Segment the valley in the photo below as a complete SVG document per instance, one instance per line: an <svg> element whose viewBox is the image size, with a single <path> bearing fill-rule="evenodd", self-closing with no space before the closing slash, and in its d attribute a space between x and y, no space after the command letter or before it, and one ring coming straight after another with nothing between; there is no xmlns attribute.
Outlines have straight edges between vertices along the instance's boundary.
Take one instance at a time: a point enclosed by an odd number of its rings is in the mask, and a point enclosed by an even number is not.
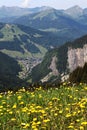
<svg viewBox="0 0 87 130"><path fill-rule="evenodd" d="M16 60L21 68L21 71L17 73L19 73L19 78L23 80L27 79L26 80L30 83L39 82L45 83L43 82L53 82L53 83L57 81L60 82L63 78L63 81L68 79L69 78L69 74L75 70L78 66L83 65L80 67L83 67L86 61L84 58L86 58L87 30L86 20L87 14L87 9L83 9L78 6L74 6L65 10L59 10L49 7L47 7L43 6L45 7L40 7L29 9L31 8L10 7L0 7L0 9L3 15L0 14L0 52L1 52ZM8 13L10 13L9 15L8 17ZM17 13L18 10L18 15ZM85 62L80 62L83 61Z"/></svg>
<svg viewBox="0 0 87 130"><path fill-rule="evenodd" d="M32 69L36 66L41 63L42 59L40 58L27 58L25 59L19 58L17 59L16 59L21 66L22 67L22 71L19 73L19 77L22 79L24 79L29 75L27 74L31 73Z"/></svg>

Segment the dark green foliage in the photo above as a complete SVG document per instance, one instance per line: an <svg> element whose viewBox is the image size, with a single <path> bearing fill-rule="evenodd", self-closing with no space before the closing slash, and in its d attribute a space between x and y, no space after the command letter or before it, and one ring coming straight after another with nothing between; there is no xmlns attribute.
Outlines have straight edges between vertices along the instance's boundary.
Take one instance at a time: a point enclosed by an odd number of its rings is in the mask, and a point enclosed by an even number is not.
<svg viewBox="0 0 87 130"><path fill-rule="evenodd" d="M1 33L0 34L0 38L3 38L4 35Z"/></svg>
<svg viewBox="0 0 87 130"><path fill-rule="evenodd" d="M20 28L23 32L30 34L31 36L35 34L37 31L40 32L42 31L39 31L30 27L25 26L21 25L17 25L19 29Z"/></svg>
<svg viewBox="0 0 87 130"><path fill-rule="evenodd" d="M39 81L44 77L51 71L49 67L51 62L52 56L51 58L52 52L51 50L48 54L48 51L47 53L43 60L41 64L40 64L33 68L35 69L32 70L31 77L33 82L35 82ZM49 57L49 58L48 59L48 57Z"/></svg>
<svg viewBox="0 0 87 130"><path fill-rule="evenodd" d="M21 35L19 34L21 41L26 42L28 42L26 41L30 38L28 36L23 34L24 35Z"/></svg>
<svg viewBox="0 0 87 130"><path fill-rule="evenodd" d="M61 73L64 73L66 69L67 63L67 59L68 57L67 56L68 48L66 43L65 45L59 48L57 54L58 61L57 64L58 71Z"/></svg>
<svg viewBox="0 0 87 130"><path fill-rule="evenodd" d="M85 35L77 39L72 42L68 42L68 45L73 48L82 48L86 43L87 45L87 35Z"/></svg>
<svg viewBox="0 0 87 130"><path fill-rule="evenodd" d="M87 63L86 63L83 68L82 71L83 72L82 75L81 82L87 83Z"/></svg>
<svg viewBox="0 0 87 130"><path fill-rule="evenodd" d="M14 33L15 33L14 29L12 27L11 31Z"/></svg>
<svg viewBox="0 0 87 130"><path fill-rule="evenodd" d="M47 48L51 48L49 47L52 46L56 47L57 45L57 47L65 42L65 37L62 37L58 35L53 34L49 32L45 32L37 30L36 29L21 25L18 25L19 28L24 32L30 35L29 36L28 38L26 34L26 36L22 35L20 36L21 38L21 40L26 41L29 39L29 40L34 42L35 43L39 44ZM40 35L40 37L35 37L36 34ZM67 40L67 37L66 38Z"/></svg>
<svg viewBox="0 0 87 130"><path fill-rule="evenodd" d="M21 42L16 38L15 37L13 41L0 41L0 50L4 49L16 51L20 51L20 52L24 53L24 51L21 47L20 44L21 46Z"/></svg>
<svg viewBox="0 0 87 130"><path fill-rule="evenodd" d="M21 70L20 66L18 65L17 61L10 57L0 52L0 91L4 91L8 89L12 89L17 87L15 86L19 84L17 83L20 83L21 80L18 78L18 74Z"/></svg>
<svg viewBox="0 0 87 130"><path fill-rule="evenodd" d="M81 67L79 67L76 69L71 73L69 78L70 82L77 83L84 82L82 83L87 83L87 64L86 62L83 68Z"/></svg>
<svg viewBox="0 0 87 130"><path fill-rule="evenodd" d="M80 83L82 76L82 69L83 68L79 67L71 73L69 78L70 82L79 83Z"/></svg>
<svg viewBox="0 0 87 130"><path fill-rule="evenodd" d="M18 75L18 73L20 70L20 68L17 62L17 61L10 57L0 52L0 73L2 74L6 73L4 74L8 73L6 74L12 74L14 77L14 75Z"/></svg>
<svg viewBox="0 0 87 130"><path fill-rule="evenodd" d="M0 31L4 26L4 24L2 23L0 23Z"/></svg>
<svg viewBox="0 0 87 130"><path fill-rule="evenodd" d="M41 51L34 45L35 44L30 43L27 42L24 46L28 51L32 53L37 53Z"/></svg>

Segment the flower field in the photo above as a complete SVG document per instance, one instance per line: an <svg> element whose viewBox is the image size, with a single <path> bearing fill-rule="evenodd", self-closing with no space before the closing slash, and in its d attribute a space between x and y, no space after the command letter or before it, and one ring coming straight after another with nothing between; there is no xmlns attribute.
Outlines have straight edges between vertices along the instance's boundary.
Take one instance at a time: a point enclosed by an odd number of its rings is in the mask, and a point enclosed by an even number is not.
<svg viewBox="0 0 87 130"><path fill-rule="evenodd" d="M60 88L50 88L47 90L45 90L40 87L36 89L34 90L36 91L30 91L26 90L23 88L16 92L9 91L6 93L1 93L0 96L0 130L87 130L87 88L86 84L80 84L80 85L72 87L65 85L60 86Z"/></svg>

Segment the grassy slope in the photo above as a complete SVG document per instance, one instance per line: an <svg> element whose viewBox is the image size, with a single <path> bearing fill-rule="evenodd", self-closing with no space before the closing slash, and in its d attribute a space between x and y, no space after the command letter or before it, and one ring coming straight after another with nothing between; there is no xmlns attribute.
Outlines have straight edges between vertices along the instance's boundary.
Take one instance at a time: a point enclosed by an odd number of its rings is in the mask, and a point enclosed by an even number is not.
<svg viewBox="0 0 87 130"><path fill-rule="evenodd" d="M23 129L30 130L45 130L43 129L50 130L76 130L74 129L81 130L87 130L87 93L87 84L81 84L77 86L71 87L66 87L68 86L64 84L64 86L61 86L59 89L57 88L45 90L41 89L42 88L37 89L33 92L27 91L24 89L22 89L15 93L9 91L5 96L2 92L2 94L0 94L0 120L0 129L23 130Z"/></svg>
<svg viewBox="0 0 87 130"><path fill-rule="evenodd" d="M40 42L41 43L45 42L40 39L39 44L38 45L38 38L43 37L41 38L45 40L46 37L45 37L44 33L42 33L39 31L37 31L33 29L18 25L15 25L5 24L1 27L0 32L0 50L5 53L14 57L18 56L19 57L23 57L23 58L28 56L30 57L34 56L35 57L43 57L47 50L42 44L40 46Z"/></svg>

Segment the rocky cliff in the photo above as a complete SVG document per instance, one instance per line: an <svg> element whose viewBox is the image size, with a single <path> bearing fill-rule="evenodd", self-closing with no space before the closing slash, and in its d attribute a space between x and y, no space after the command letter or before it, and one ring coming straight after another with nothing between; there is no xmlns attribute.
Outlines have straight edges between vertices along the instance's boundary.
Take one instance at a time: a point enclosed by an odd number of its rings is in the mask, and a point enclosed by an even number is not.
<svg viewBox="0 0 87 130"><path fill-rule="evenodd" d="M45 55L44 59L41 64L40 64L34 68L34 69L31 73L31 77L33 80L31 81L35 82L37 81L48 82L59 81L61 79L63 81L68 79L69 78L69 74L75 70L78 66L81 67L83 67L86 62L87 64L87 35L84 36L72 42L69 42L58 48L54 49L50 51Z"/></svg>
<svg viewBox="0 0 87 130"><path fill-rule="evenodd" d="M68 67L70 71L71 72L77 68L79 65L79 67L83 67L84 65L87 61L87 44L86 44L82 47L84 48L79 48L75 49L71 48L68 48L68 62L67 60L68 64Z"/></svg>
<svg viewBox="0 0 87 130"><path fill-rule="evenodd" d="M49 79L53 76L55 76L55 77L59 75L59 73L57 67L57 57L55 56L53 56L52 59L50 66L48 68L52 71L48 73L50 74L46 75L42 80L41 78L41 82L47 82L49 80L51 80Z"/></svg>

